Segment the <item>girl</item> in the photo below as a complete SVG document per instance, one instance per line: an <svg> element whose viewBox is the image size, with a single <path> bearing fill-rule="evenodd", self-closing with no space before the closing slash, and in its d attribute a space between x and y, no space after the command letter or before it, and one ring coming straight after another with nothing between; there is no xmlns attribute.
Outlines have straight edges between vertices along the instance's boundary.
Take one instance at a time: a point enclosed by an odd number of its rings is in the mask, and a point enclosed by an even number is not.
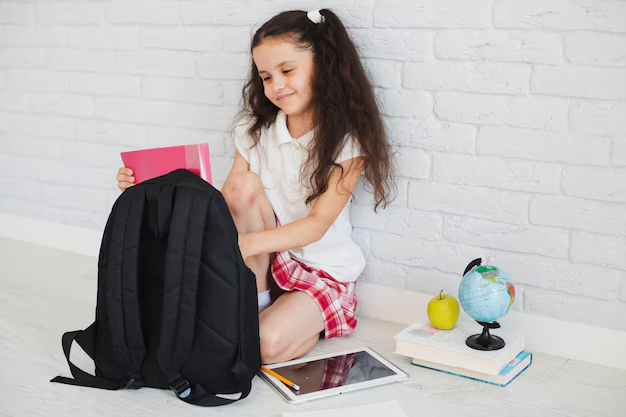
<svg viewBox="0 0 626 417"><path fill-rule="evenodd" d="M324 9L319 11L290 11L281 13L264 24L254 35L251 46L252 61L248 80L243 90L243 105L238 124L234 129L235 156L231 170L221 190L238 229L240 249L246 263L256 275L259 303L260 337L262 361L266 364L289 360L300 356L312 349L320 337L329 338L351 334L357 324L355 282L366 264L359 246L351 238L352 229L349 217L349 201L361 173L373 190L376 207L389 204L392 179L389 145L372 88L345 27L332 11ZM132 171L121 167L117 177L119 188L123 190L133 183ZM270 286L275 283L282 292L272 304Z"/></svg>

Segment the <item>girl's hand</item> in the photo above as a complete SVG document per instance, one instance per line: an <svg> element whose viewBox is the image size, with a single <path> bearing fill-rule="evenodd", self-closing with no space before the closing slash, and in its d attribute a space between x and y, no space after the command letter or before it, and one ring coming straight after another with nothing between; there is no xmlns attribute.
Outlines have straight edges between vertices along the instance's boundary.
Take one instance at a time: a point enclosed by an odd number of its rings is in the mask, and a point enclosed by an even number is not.
<svg viewBox="0 0 626 417"><path fill-rule="evenodd" d="M134 185L135 178L132 176L133 172L130 168L121 167L118 171L116 178L118 182L118 188L122 191Z"/></svg>

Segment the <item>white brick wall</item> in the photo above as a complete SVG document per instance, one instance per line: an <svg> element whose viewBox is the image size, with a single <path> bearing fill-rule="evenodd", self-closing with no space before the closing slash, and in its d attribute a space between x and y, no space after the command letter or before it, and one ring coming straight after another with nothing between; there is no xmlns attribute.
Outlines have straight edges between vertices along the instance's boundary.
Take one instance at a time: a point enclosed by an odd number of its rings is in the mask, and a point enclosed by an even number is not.
<svg viewBox="0 0 626 417"><path fill-rule="evenodd" d="M371 209L372 198L359 185L352 212L355 238L369 259L362 280L393 287L435 293L442 289L455 294L464 266L477 256L506 270L519 286L516 310L626 331L626 6L624 0L335 0L332 5L348 26L371 76L395 148L399 197L388 209L375 214ZM220 186L229 170L233 151L228 125L238 108L243 80L247 71L249 42L252 31L279 10L320 7L318 0L113 0L55 1L37 2L0 0L0 211L101 230L117 193L114 177L123 150L201 142L210 143L215 183Z"/></svg>

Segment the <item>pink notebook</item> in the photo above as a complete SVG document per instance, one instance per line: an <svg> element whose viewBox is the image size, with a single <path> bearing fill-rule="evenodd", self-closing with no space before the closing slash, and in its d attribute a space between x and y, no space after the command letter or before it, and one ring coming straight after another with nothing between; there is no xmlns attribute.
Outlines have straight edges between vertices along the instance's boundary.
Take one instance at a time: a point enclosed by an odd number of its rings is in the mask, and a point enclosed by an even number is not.
<svg viewBox="0 0 626 417"><path fill-rule="evenodd" d="M124 166L133 170L133 174L136 184L171 172L177 169L185 169L198 175L210 184L212 182L208 144L195 144L193 145L186 145L130 151L121 153Z"/></svg>

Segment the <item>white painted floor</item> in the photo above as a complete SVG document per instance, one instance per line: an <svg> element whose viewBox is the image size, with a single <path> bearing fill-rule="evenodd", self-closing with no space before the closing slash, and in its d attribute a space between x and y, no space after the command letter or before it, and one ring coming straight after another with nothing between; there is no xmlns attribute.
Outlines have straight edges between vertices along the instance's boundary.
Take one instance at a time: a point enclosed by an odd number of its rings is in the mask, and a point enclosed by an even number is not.
<svg viewBox="0 0 626 417"><path fill-rule="evenodd" d="M20 242L0 239L0 417L61 416L117 416L184 417L221 415L236 416L280 416L284 412L292 412L343 407L397 400L409 416L507 416L594 416L626 417L626 372L535 353L532 366L506 389L411 366L407 358L393 354L393 336L404 326L390 323L362 319L353 336L318 343L312 354L365 345L370 346L409 373L411 377L408 381L307 403L303 405L289 405L262 380L256 377L249 397L235 404L216 408L202 408L188 405L175 398L171 392L151 389L112 392L50 383L51 378L59 374L70 375L59 341L63 332L87 327L94 319L96 292L97 259ZM87 363L81 357L77 364Z"/></svg>

